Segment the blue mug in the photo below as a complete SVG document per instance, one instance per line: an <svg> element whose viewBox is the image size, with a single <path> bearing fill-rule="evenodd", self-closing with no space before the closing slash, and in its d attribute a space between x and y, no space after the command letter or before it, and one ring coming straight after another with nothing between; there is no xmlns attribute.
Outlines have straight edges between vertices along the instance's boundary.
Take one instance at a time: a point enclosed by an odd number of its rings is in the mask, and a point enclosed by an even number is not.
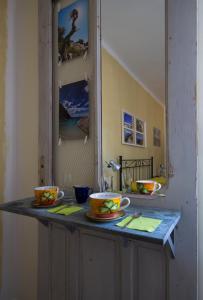
<svg viewBox="0 0 203 300"><path fill-rule="evenodd" d="M75 194L76 200L79 204L85 203L87 200L89 196L92 192L93 190L90 188L86 186L73 186L75 190Z"/></svg>

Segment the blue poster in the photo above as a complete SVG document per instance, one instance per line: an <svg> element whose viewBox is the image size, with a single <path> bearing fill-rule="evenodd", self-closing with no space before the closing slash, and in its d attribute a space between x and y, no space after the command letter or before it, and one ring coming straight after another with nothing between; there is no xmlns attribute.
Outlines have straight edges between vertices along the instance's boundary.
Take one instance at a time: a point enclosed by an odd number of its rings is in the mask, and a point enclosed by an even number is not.
<svg viewBox="0 0 203 300"><path fill-rule="evenodd" d="M88 0L79 0L75 2L59 11L58 16L58 58L59 62L65 62L74 58L82 56L87 52L88 48Z"/></svg>
<svg viewBox="0 0 203 300"><path fill-rule="evenodd" d="M81 139L89 135L89 101L88 82L85 80L80 81L64 85L59 90L59 134L62 139Z"/></svg>

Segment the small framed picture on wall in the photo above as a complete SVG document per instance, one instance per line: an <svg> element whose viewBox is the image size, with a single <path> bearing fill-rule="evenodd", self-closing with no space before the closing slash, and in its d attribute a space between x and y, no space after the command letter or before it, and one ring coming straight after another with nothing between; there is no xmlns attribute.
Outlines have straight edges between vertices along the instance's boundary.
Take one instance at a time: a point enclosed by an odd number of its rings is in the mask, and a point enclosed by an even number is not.
<svg viewBox="0 0 203 300"><path fill-rule="evenodd" d="M134 128L134 116L126 112L123 112L123 126L126 128L133 130Z"/></svg>
<svg viewBox="0 0 203 300"><path fill-rule="evenodd" d="M135 143L134 125L135 126L134 120L134 116L131 114L127 112L123 111L122 114L122 142L123 144L134 145Z"/></svg>
<svg viewBox="0 0 203 300"><path fill-rule="evenodd" d="M146 146L145 131L146 124L145 121L142 120L137 118L132 114L128 112L124 111L122 111L122 144L125 144L135 146L144 147Z"/></svg>
<svg viewBox="0 0 203 300"><path fill-rule="evenodd" d="M146 142L145 141L145 123L144 121L137 118L136 119L136 144L137 146L141 146L144 147Z"/></svg>

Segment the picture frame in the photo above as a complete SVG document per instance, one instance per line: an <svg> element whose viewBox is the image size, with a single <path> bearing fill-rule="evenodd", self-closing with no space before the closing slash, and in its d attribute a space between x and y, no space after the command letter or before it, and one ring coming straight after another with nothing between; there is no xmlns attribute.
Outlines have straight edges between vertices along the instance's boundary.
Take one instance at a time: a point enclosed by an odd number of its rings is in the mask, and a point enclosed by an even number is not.
<svg viewBox="0 0 203 300"><path fill-rule="evenodd" d="M124 110L122 110L122 144L134 146L139 147L146 147L146 122L141 119L136 117L132 114Z"/></svg>

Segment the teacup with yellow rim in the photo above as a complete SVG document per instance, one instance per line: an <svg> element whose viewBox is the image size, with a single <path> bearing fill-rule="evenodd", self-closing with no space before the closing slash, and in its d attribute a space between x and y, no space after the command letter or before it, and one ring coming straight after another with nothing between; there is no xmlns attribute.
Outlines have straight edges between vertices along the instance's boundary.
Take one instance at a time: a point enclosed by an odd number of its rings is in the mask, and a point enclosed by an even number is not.
<svg viewBox="0 0 203 300"><path fill-rule="evenodd" d="M142 194L153 194L157 192L157 191L161 189L161 184L155 181L151 180L138 180L137 182L136 180L137 187L137 191L141 193Z"/></svg>
<svg viewBox="0 0 203 300"><path fill-rule="evenodd" d="M120 211L128 207L130 203L130 199L126 197L122 197L122 195L115 193L108 192L104 192L102 193L95 193L90 195L89 198L90 213L95 216L98 217L102 218L109 217L113 217Z"/></svg>
<svg viewBox="0 0 203 300"><path fill-rule="evenodd" d="M34 205L41 206L51 205L57 200L61 200L64 196L64 192L59 190L59 187L55 186L41 186L43 187L38 187L34 188L35 199L34 204Z"/></svg>

